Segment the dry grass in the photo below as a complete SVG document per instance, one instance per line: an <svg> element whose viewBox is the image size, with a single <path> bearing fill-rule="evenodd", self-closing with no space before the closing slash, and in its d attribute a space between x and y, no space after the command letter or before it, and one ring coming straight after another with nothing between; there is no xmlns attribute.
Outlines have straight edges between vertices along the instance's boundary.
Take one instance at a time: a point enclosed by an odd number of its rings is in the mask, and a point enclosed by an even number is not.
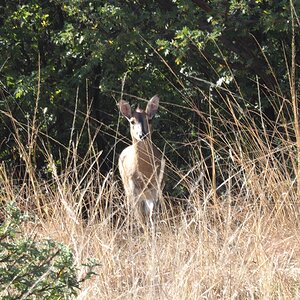
<svg viewBox="0 0 300 300"><path fill-rule="evenodd" d="M30 151L19 144L27 171L21 184L15 184L3 163L1 167L1 202L13 200L24 210L34 211L35 219L24 226L24 234L35 234L40 238L50 237L69 245L73 250L78 265L89 257L97 258L100 263L97 276L86 282L79 294L78 299L300 299L300 258L299 201L297 189L297 154L293 125L274 123L273 131L267 134L264 127L258 128L247 113L239 121L232 112L233 120L218 118L224 129L222 136L212 123L210 134L204 138L210 145L215 172L209 180L205 174L205 164L196 159L184 172L169 163L169 177L176 173L178 177L177 185L181 185L187 192L187 196L180 199L184 206L175 205L171 196L165 196L164 201L173 204L164 209L158 218L155 230L141 230L130 217L117 175L109 173L106 177L100 174L97 155L91 150L79 165L75 147L70 153L66 169L59 174L49 152L45 154L51 168L52 179L43 183L34 171ZM192 157L203 157L198 143L192 141L188 144ZM83 210L88 210L88 217L82 218ZM221 183L217 183L217 177L223 178ZM276 141L276 147L270 145Z"/></svg>

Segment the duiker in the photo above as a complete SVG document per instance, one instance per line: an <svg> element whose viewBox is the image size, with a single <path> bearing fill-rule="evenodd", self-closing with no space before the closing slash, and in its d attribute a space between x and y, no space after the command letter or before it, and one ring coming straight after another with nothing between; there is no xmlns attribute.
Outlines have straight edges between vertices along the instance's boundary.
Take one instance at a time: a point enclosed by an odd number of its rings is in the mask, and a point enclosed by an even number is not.
<svg viewBox="0 0 300 300"><path fill-rule="evenodd" d="M132 144L123 150L119 158L119 169L128 203L137 213L138 219L144 223L150 223L153 227L153 214L158 203L161 194L162 184L165 162L160 151L153 145L151 138L151 122L158 109L159 103L159 96L154 96L149 101L145 110L138 108L132 112L131 108L128 102L120 99L119 108L122 114L126 117L130 124L130 131L132 139Z"/></svg>

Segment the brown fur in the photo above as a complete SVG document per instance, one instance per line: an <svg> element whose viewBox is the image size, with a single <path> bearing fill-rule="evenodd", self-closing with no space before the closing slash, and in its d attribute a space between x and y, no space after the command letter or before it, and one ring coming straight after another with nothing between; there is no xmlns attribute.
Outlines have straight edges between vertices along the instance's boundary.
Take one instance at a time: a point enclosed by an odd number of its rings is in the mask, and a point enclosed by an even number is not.
<svg viewBox="0 0 300 300"><path fill-rule="evenodd" d="M132 144L123 150L119 159L119 169L125 191L129 204L134 206L137 210L141 219L146 220L152 217L152 209L155 207L161 193L162 177L164 162L161 152L153 145L151 138L151 126L149 125L150 117L153 118L158 106L158 97L154 96L149 102L145 112L139 109L132 114L128 103L124 101L119 103L121 112L125 115L131 124L131 128ZM144 136L139 131L142 127Z"/></svg>

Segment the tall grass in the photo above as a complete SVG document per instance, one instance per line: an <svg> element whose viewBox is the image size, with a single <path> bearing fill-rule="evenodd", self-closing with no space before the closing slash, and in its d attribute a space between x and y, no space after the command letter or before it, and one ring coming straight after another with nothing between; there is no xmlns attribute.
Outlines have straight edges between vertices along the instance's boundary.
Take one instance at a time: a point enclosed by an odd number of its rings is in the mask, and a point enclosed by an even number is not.
<svg viewBox="0 0 300 300"><path fill-rule="evenodd" d="M184 196L175 198L166 193L162 201L164 205L156 221L155 231L141 230L132 218L117 173L112 170L106 175L101 174L100 165L104 157L93 146L95 136L90 136L90 147L85 157L79 159L77 154L79 137L71 135L64 170L59 170L46 143L47 139L38 132L36 114L31 124L21 124L6 112L14 125L14 136L26 170L23 180L16 183L4 163L0 167L1 202L16 201L21 208L35 213L35 221L26 224L23 229L25 235L34 233L41 238L50 237L66 244L72 248L78 264L88 257L94 257L99 260L98 275L84 284L78 299L300 299L300 265L299 178L299 147L298 110L295 102L299 100L293 83L290 98L273 93L282 100L283 106L278 108L276 121L271 124L259 109L255 111L244 110L243 98L231 93L225 86L219 96L223 99L226 115L210 94L203 95L210 107L210 115L204 116L190 97L185 99L186 109L193 111L207 123L207 133L184 142L190 156L185 167L181 170L168 159L166 181L172 181L173 185L185 191ZM50 177L42 181L34 167L34 150L37 146L47 160ZM25 147L18 133L21 127L27 129L29 147ZM286 122L286 107L291 111L295 122ZM203 152L203 143L210 149L211 156L206 158ZM296 80L293 70L290 77L291 83ZM257 89L259 102L261 88L258 82ZM89 112L83 125L88 127ZM120 139L116 131L116 142ZM74 123L77 116L75 110Z"/></svg>
<svg viewBox="0 0 300 300"><path fill-rule="evenodd" d="M35 211L35 221L24 226L24 234L33 232L41 238L50 237L68 244L73 250L78 264L88 257L97 257L101 264L97 271L99 275L86 283L80 294L80 299L271 299L295 299L300 296L300 267L299 200L297 196L297 147L293 133L293 125L276 122L271 132L259 127L247 112L239 119L233 111L239 111L242 107L229 108L232 118L230 122L220 115L216 121L226 129L221 133L217 131L212 119L210 133L203 137L212 149L216 175L208 178L204 161L200 159L203 154L198 141L190 141L191 164L181 171L168 161L169 177L175 172L179 178L177 184L182 186L187 192L185 197L180 199L180 205L170 196L165 196L164 201L168 204L157 219L156 232L138 230L138 226L131 219L117 174L101 175L98 162L102 159L101 153L89 152L85 158L79 161L76 155L76 143L71 144L67 167L59 172L50 152L45 147L44 152L52 177L47 181L41 181L34 170L31 150L18 143L27 171L21 185L16 184L3 163L1 167L1 202L14 200L24 209ZM229 107L233 101L225 98ZM267 122L262 115L262 121Z"/></svg>

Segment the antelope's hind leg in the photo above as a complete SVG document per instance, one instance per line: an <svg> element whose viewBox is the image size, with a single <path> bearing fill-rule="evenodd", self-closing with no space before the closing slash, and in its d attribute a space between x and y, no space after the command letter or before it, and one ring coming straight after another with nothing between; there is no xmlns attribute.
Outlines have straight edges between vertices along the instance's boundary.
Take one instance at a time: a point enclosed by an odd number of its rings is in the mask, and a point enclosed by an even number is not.
<svg viewBox="0 0 300 300"><path fill-rule="evenodd" d="M157 201L152 199L147 199L145 200L144 201L144 211L147 219L145 220L149 222L152 228L154 227L154 219L155 215L154 215Z"/></svg>

